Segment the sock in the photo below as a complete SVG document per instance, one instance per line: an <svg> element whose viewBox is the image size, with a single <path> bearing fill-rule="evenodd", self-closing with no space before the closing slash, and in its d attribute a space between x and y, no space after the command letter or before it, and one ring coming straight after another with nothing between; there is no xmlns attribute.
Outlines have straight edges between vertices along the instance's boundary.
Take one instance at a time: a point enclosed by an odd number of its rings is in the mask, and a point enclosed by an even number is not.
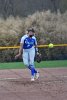
<svg viewBox="0 0 67 100"><path fill-rule="evenodd" d="M32 66L30 64L28 67L31 71L31 75L34 76L34 68L30 67Z"/></svg>
<svg viewBox="0 0 67 100"><path fill-rule="evenodd" d="M31 67L29 66L28 67L31 71Z"/></svg>
<svg viewBox="0 0 67 100"><path fill-rule="evenodd" d="M34 68L34 73L37 73L37 69L36 71L34 67L33 70ZM31 71L31 67L29 66L28 67Z"/></svg>
<svg viewBox="0 0 67 100"><path fill-rule="evenodd" d="M37 73L37 69L36 71L34 67L34 73Z"/></svg>
<svg viewBox="0 0 67 100"><path fill-rule="evenodd" d="M34 76L34 68L31 68L31 75Z"/></svg>
<svg viewBox="0 0 67 100"><path fill-rule="evenodd" d="M37 69L36 71L33 65L29 65L28 67L31 71L31 74L33 77L36 72L37 74Z"/></svg>

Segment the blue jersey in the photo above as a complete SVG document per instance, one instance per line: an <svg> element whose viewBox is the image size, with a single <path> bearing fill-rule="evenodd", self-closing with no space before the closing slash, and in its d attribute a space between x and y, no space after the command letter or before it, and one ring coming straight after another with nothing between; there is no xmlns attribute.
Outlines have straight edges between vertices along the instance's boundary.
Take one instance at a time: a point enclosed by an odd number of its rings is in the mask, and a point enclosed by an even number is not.
<svg viewBox="0 0 67 100"><path fill-rule="evenodd" d="M37 45L37 42L35 37L33 36L31 39L28 35L24 35L21 39L21 42L19 43L23 43L23 49L29 49L33 47L35 46L33 45Z"/></svg>

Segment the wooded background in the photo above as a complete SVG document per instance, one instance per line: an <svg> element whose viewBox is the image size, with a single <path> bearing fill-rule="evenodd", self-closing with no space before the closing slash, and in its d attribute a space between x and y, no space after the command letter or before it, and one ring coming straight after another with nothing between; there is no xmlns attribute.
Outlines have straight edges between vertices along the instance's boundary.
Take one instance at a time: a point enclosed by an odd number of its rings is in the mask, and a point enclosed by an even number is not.
<svg viewBox="0 0 67 100"><path fill-rule="evenodd" d="M67 44L67 0L0 0L0 46L14 46L19 45L20 39L25 33L26 30L31 27L34 27L36 32L36 37L39 45L40 44L49 44L51 41L54 44ZM58 60L67 59L67 47L55 47L51 49L47 48L42 48L38 50L42 53L42 60ZM18 49L7 49L3 50L0 50L0 62L5 62L5 61L9 62L10 61L14 61L14 58L17 53L18 53Z"/></svg>
<svg viewBox="0 0 67 100"><path fill-rule="evenodd" d="M5 18L11 15L16 16L21 16L26 17L27 15L35 13L37 11L43 11L44 10L45 11L49 9L53 12L57 12L58 8L60 11L61 13L62 11L62 13L66 11L67 9L67 0L0 0L0 16L1 16Z"/></svg>

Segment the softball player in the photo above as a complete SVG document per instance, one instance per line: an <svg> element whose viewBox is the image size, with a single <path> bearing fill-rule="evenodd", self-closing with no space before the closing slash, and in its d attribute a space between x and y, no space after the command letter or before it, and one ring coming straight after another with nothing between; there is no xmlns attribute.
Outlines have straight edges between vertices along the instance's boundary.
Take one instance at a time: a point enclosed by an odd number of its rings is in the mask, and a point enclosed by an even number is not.
<svg viewBox="0 0 67 100"><path fill-rule="evenodd" d="M36 77L37 80L39 77L39 73L35 68L34 61L35 55L35 51L38 49L35 50L36 45L37 47L37 42L35 36L34 35L34 31L35 33L34 29L29 29L28 32L29 33L25 35L21 38L20 45L19 54L15 56L16 58L20 56L22 54L23 61L26 66L27 66L27 69L28 67L31 72L31 81L34 81Z"/></svg>

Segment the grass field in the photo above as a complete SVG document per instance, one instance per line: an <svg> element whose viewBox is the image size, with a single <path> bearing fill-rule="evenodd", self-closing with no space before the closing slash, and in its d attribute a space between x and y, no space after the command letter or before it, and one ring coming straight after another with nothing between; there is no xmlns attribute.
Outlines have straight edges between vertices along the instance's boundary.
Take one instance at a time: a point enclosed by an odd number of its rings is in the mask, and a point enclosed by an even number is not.
<svg viewBox="0 0 67 100"><path fill-rule="evenodd" d="M40 63L35 62L35 66L38 68L48 68L61 67L67 67L67 60L60 60L56 61L43 61ZM19 69L26 68L22 62L12 62L14 63L10 62L12 63L0 63L0 69Z"/></svg>

